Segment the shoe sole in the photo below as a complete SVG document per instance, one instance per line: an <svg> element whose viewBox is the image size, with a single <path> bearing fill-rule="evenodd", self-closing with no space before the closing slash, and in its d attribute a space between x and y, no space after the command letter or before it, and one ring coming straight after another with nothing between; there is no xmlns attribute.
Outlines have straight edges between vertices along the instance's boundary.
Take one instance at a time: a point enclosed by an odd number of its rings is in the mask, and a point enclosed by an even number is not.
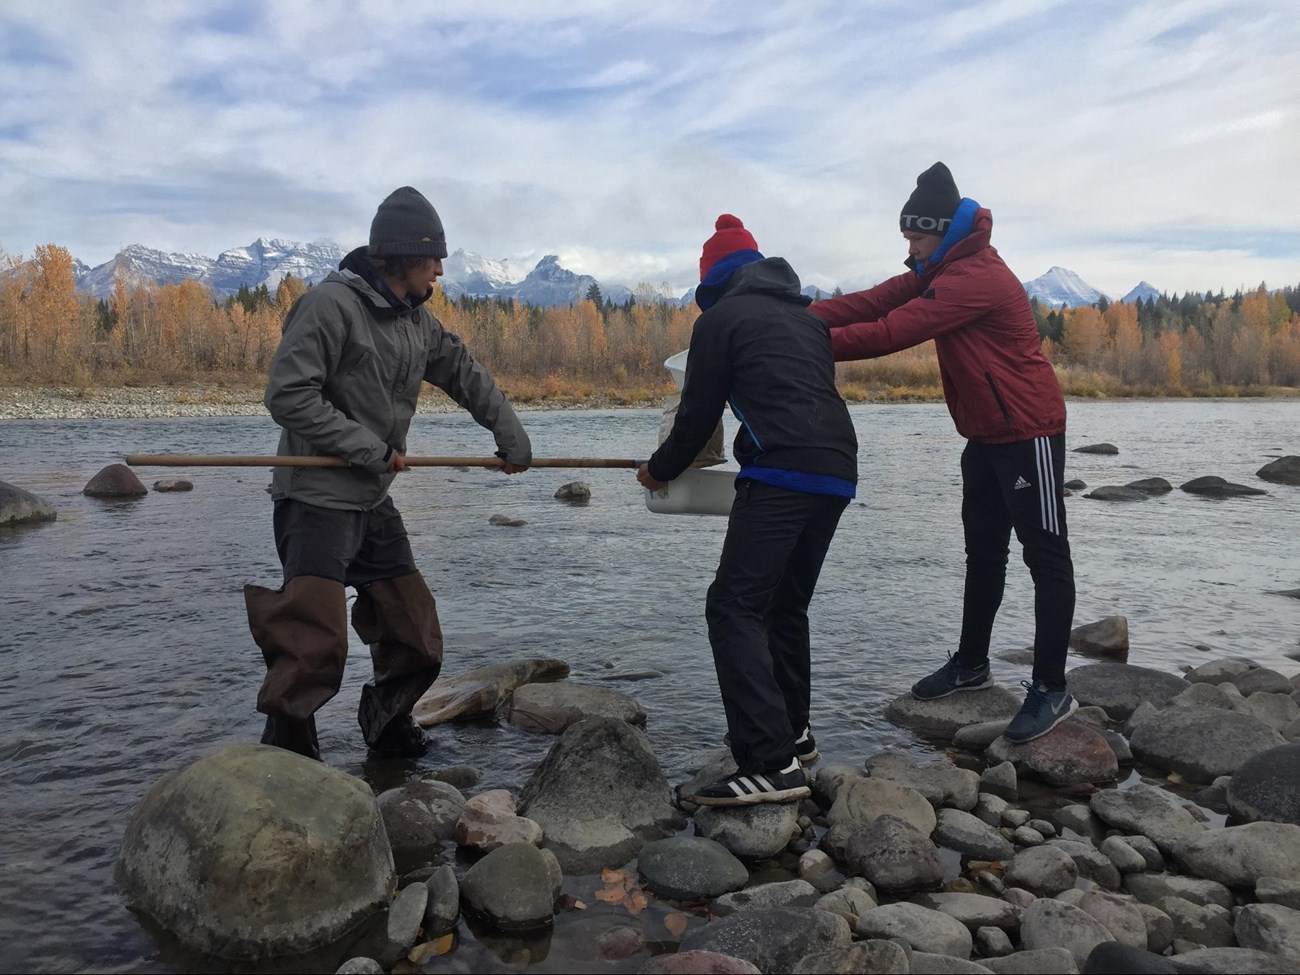
<svg viewBox="0 0 1300 975"><path fill-rule="evenodd" d="M689 796L685 800L702 806L745 806L769 803L788 803L812 797L811 789L804 786L786 790L741 796L721 797Z"/></svg>
<svg viewBox="0 0 1300 975"><path fill-rule="evenodd" d="M990 675L989 679L982 683L956 687L951 690L941 694L926 696L921 696L913 689L911 693L914 698L921 701L931 701L943 699L956 693L980 690L995 686L995 682Z"/></svg>
<svg viewBox="0 0 1300 975"><path fill-rule="evenodd" d="M1003 736L1008 741L1014 744L1023 744L1035 740L1044 736L1054 729L1070 717L1074 710L1074 704L1058 717L1045 729L1027 737L1009 737L1004 731Z"/></svg>

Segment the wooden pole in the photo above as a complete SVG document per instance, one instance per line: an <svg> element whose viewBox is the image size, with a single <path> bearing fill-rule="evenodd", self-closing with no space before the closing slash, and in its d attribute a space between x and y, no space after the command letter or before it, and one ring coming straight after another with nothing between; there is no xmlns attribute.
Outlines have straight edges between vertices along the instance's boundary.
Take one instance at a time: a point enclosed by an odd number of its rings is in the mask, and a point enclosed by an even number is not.
<svg viewBox="0 0 1300 975"><path fill-rule="evenodd" d="M348 462L338 457L320 456L227 455L187 455L183 454L161 455L135 454L124 457L129 466L153 467L348 467ZM643 461L632 459L608 458L534 458L529 466L537 468L638 468ZM499 469L505 462L496 457L427 456L406 456L405 460L407 467L477 467Z"/></svg>

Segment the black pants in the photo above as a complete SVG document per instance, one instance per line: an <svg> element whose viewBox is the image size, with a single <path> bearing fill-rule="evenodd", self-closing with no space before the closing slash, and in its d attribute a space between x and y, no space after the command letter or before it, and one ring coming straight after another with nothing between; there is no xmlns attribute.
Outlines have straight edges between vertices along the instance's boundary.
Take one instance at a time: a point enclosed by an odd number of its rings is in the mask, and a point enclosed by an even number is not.
<svg viewBox="0 0 1300 975"><path fill-rule="evenodd" d="M319 576L357 588L378 580L403 576L417 571L402 518L391 498L385 498L380 504L367 511L325 508L291 499L278 500L274 505L273 524L276 547L283 566L285 582L302 575Z"/></svg>
<svg viewBox="0 0 1300 975"><path fill-rule="evenodd" d="M735 760L743 772L775 771L786 766L795 755L794 741L807 727L810 702L810 648L807 609L835 530L848 498L795 492L746 479L739 481L717 573L705 600L708 630Z"/></svg>
<svg viewBox="0 0 1300 975"><path fill-rule="evenodd" d="M988 659L992 626L1003 597L1010 532L1014 528L1035 586L1035 627L1033 679L1055 690L1064 689L1066 659L1075 603L1075 589L1062 492L1064 464L1064 434L1013 443L992 445L969 442L962 455L963 496L962 515L967 560L961 637L957 656L964 665L978 665Z"/></svg>

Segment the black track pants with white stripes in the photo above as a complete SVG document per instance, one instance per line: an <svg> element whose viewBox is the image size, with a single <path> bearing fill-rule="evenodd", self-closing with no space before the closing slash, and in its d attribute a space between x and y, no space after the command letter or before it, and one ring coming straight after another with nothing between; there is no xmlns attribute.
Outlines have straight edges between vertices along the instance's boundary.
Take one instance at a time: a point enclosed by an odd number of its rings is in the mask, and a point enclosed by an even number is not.
<svg viewBox="0 0 1300 975"><path fill-rule="evenodd" d="M991 630L1003 596L1011 530L1015 530L1034 584L1035 630L1033 679L1055 690L1064 689L1066 657L1075 604L1075 587L1062 492L1064 464L1064 434L1005 444L967 443L961 462L963 485L962 517L967 559L961 637L957 656L964 665L977 665L988 659Z"/></svg>

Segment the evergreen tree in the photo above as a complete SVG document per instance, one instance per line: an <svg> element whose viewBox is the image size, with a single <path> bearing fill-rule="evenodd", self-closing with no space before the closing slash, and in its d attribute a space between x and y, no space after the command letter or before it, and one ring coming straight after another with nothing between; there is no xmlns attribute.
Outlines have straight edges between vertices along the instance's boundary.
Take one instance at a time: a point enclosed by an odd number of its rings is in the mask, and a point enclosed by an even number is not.
<svg viewBox="0 0 1300 975"><path fill-rule="evenodd" d="M603 295L598 283L593 282L587 290L585 298L595 304L598 308L601 307L603 300Z"/></svg>

